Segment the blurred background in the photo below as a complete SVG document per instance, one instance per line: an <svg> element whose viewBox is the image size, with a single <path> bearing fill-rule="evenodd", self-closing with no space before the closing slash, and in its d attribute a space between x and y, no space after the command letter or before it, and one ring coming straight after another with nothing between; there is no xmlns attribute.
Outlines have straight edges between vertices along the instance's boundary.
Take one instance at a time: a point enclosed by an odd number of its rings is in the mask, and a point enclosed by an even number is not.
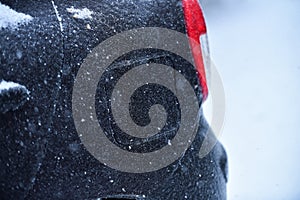
<svg viewBox="0 0 300 200"><path fill-rule="evenodd" d="M227 151L229 160L228 200L300 200L300 194L300 54L300 0L275 0L271 1L251 0L202 0L202 5L206 19L210 46L211 56L222 78L225 89L226 101L226 116L221 139Z"/></svg>

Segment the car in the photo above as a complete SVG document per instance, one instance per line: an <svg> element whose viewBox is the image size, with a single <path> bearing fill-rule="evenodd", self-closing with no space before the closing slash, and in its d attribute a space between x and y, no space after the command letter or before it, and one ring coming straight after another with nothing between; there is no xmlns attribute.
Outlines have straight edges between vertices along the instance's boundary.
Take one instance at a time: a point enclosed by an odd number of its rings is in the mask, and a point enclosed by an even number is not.
<svg viewBox="0 0 300 200"><path fill-rule="evenodd" d="M0 58L0 120L0 164L1 168L0 187L1 199L204 199L226 199L227 165L227 156L221 144L217 141L204 157L199 157L199 151L210 129L203 115L201 106L208 94L207 77L205 66L206 28L201 8L197 0L145 0L129 1L123 0L109 1L84 0L68 1L57 0L47 1L42 0L36 1L14 0L3 1L0 8L3 15L0 34L1 53Z"/></svg>

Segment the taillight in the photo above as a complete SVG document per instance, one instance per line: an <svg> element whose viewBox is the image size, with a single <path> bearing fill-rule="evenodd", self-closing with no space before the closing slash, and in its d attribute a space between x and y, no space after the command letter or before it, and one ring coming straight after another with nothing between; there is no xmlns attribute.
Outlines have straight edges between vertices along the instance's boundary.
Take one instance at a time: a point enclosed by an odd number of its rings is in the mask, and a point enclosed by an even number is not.
<svg viewBox="0 0 300 200"><path fill-rule="evenodd" d="M189 39L191 49L194 60L195 66L197 71L200 84L202 88L203 100L206 100L208 93L207 78L207 74L209 70L210 63L209 52L207 37L206 32L207 34L206 26L202 11L200 6L198 0L182 0L186 28Z"/></svg>

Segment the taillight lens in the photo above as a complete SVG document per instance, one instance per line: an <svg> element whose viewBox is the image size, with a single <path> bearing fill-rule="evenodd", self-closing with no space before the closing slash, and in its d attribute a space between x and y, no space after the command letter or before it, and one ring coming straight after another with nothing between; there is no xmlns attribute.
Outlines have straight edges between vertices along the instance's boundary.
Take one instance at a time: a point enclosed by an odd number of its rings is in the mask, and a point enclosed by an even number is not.
<svg viewBox="0 0 300 200"><path fill-rule="evenodd" d="M203 97L203 101L207 99L208 93L207 76L209 72L210 60L209 50L207 36L206 24L204 19L202 10L199 4L198 0L182 0L183 9L187 32L189 39L191 49L194 60L194 62L198 75L199 80L202 90Z"/></svg>

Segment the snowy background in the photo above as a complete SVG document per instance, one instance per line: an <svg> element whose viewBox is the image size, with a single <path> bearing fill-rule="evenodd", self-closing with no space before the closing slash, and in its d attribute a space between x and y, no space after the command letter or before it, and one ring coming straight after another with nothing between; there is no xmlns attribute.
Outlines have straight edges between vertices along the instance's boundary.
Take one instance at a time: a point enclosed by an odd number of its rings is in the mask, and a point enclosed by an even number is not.
<svg viewBox="0 0 300 200"><path fill-rule="evenodd" d="M229 158L229 173L228 200L300 200L300 194L300 0L277 0L271 1L249 0L202 0L208 28L208 34L212 59L216 65L223 81L226 97L226 117L221 140L226 148Z"/></svg>

